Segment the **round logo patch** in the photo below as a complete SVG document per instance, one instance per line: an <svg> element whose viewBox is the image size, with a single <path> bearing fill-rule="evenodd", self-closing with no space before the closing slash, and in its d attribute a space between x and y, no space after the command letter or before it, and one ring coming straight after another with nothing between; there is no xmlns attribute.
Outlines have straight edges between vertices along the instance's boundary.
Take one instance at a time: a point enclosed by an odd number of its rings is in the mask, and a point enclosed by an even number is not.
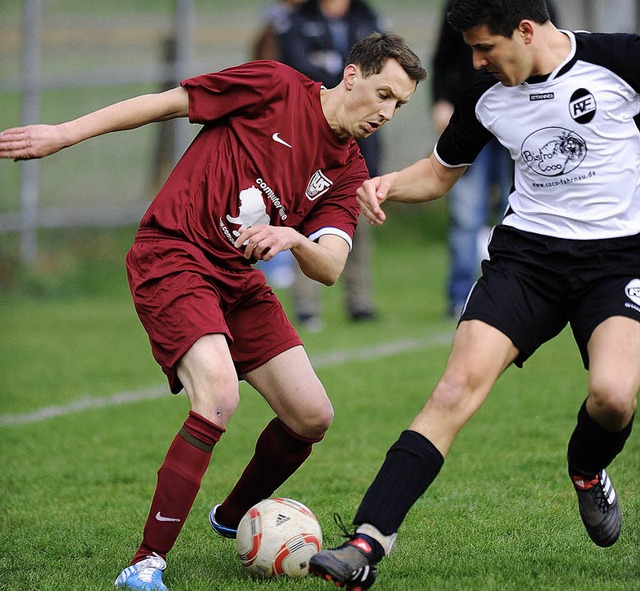
<svg viewBox="0 0 640 591"><path fill-rule="evenodd" d="M569 103L570 113L573 119L578 123L585 124L591 121L595 117L597 107L595 98L591 92L583 88L579 88L572 95Z"/></svg>
<svg viewBox="0 0 640 591"><path fill-rule="evenodd" d="M625 292L627 296L631 301L640 306L640 279L634 279L629 282L625 288Z"/></svg>

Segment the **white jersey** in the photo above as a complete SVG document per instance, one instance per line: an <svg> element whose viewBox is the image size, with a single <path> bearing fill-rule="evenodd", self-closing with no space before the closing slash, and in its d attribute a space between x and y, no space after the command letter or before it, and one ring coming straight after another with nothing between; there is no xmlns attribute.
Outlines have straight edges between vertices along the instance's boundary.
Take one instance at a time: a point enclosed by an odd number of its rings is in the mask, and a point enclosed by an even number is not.
<svg viewBox="0 0 640 591"><path fill-rule="evenodd" d="M514 182L503 224L522 230L548 236L581 240L628 236L640 233L640 36L624 34L594 34L563 31L571 39L571 49L567 59L548 76L532 78L516 87L506 87L487 74L472 86L457 106L449 126L441 135L434 154L445 167L456 167L470 164L493 135L508 149L515 164Z"/></svg>

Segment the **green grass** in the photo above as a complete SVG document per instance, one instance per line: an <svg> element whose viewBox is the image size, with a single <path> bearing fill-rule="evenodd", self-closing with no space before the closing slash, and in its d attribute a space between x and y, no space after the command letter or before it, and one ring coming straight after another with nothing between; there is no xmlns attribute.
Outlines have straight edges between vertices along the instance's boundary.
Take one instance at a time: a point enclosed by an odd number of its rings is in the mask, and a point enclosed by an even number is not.
<svg viewBox="0 0 640 591"><path fill-rule="evenodd" d="M610 469L624 507L624 531L617 545L607 550L594 547L583 530L565 473L565 449L587 381L569 332L539 350L523 370L510 369L499 381L489 399L461 433L438 479L411 511L401 529L396 552L383 563L375 589L389 591L582 590L587 586L612 591L637 590L640 577L640 490L640 445L636 431ZM167 395L155 399L82 411L35 422L0 426L0 590L107 591L138 544L155 481L155 472L187 411L186 398ZM392 208L390 222L375 232L375 292L380 319L373 324L353 325L345 320L342 285L323 291L325 332L301 335L337 410L334 426L306 464L278 492L304 501L318 514L328 546L342 542L331 517L338 510L348 523L388 449L425 401L445 365L453 324L443 319L446 264L444 203L421 208ZM163 388L164 380L150 354L147 338L135 315L126 284L123 260L135 229L41 231L37 264L29 270L18 267L18 236L0 234L0 420L87 399L108 400L113 394ZM241 472L270 413L258 395L243 384L240 406L215 454L192 513L172 554L165 579L172 591L329 590L319 579L254 581L243 572L231 542L213 538L205 518L211 505L224 497ZM88 142L40 163L41 205L75 207L127 203L148 198L148 172L156 140L154 128ZM102 3L58 0L45 5L46 25L97 26L96 38L46 42L43 71L83 73L90 67L151 61L158 49L149 39L143 47L108 42L101 32L107 4L133 25L166 27L173 4L170 0ZM212 31L195 49L216 68L246 59L247 42L265 6L257 0L198 2L199 28ZM435 139L429 130L425 85L386 133L388 168L401 166L428 152ZM84 90L54 90L43 93L41 119L50 122L64 120L132 94L151 90L140 85ZM373 1L425 57L432 42L436 1L406 0L393 4ZM0 60L0 78L19 73L18 31L22 2L0 1L0 25L5 51ZM320 362L332 351L360 352L380 344L413 341L422 344L406 353L330 364ZM17 210L20 168L9 161L0 163L0 214ZM20 115L19 96L0 90L0 128L16 125ZM215 46L217 16L222 23L239 22L245 29L231 48L227 40Z"/></svg>
<svg viewBox="0 0 640 591"><path fill-rule="evenodd" d="M461 433L438 479L411 511L401 529L396 552L383 562L375 589L390 591L579 590L587 585L614 591L637 589L640 566L640 493L636 484L640 466L640 446L636 433L610 469L624 506L624 531L617 545L605 550L593 546L583 530L565 473L566 442L585 391L586 376L568 332L539 350L523 370L510 369L499 381L489 399ZM155 481L155 472L187 411L186 398L167 395L157 399L88 410L31 423L0 426L3 469L0 473L0 590L107 590L138 544ZM391 444L423 404L445 365L449 347L430 340L455 328L444 317L443 283L446 270L443 203L421 208L392 208L390 222L376 231L375 279L380 320L369 325L350 325L344 318L341 285L324 292L326 331L303 335L312 359L335 350L355 352L382 343L414 339L424 344L412 351L375 359L319 364L318 372L334 403L337 417L323 444L317 446L310 460L277 493L306 502L318 515L329 547L341 541L331 515L337 510L348 522ZM0 300L0 416L28 413L52 405L67 405L83 397L96 398L163 385L163 377L150 356L146 339L129 301L122 261L134 231L130 229L42 233L43 253L35 269L27 273L7 264ZM209 508L229 491L251 454L256 436L271 416L267 406L255 392L243 384L240 406L215 454L190 518L172 553L165 579L173 591L321 590L331 587L317 579L254 581L243 572L231 542L213 537L205 518Z"/></svg>

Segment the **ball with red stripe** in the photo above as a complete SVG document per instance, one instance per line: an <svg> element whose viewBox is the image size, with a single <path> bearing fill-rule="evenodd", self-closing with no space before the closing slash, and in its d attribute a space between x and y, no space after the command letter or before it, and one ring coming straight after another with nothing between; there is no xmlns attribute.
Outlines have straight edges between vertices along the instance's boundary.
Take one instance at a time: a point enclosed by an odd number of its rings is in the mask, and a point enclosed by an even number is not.
<svg viewBox="0 0 640 591"><path fill-rule="evenodd" d="M313 512L296 500L284 498L272 498L261 501L248 511L239 524L236 539L236 548L242 563L251 574L258 577L274 577L284 575L292 577L300 577L308 574L308 563L311 556L320 551L322 546L322 535L320 526Z"/></svg>

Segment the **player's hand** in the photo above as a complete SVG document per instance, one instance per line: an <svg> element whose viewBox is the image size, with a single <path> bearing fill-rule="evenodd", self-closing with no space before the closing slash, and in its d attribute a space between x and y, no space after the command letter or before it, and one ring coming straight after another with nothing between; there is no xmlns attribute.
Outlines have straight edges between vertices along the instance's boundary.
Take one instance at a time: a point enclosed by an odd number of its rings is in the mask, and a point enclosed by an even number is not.
<svg viewBox="0 0 640 591"><path fill-rule="evenodd" d="M38 159L53 154L65 147L58 126L40 124L6 129L0 133L0 158L17 160Z"/></svg>
<svg viewBox="0 0 640 591"><path fill-rule="evenodd" d="M380 177L375 177L364 182L360 188L356 192L357 199L362 213L372 225L382 225L386 219L386 215L380 206L386 199L393 180L394 172Z"/></svg>
<svg viewBox="0 0 640 591"><path fill-rule="evenodd" d="M244 258L252 261L263 260L268 261L274 257L277 253L293 248L299 241L303 239L302 235L292 228L267 225L257 225L243 230L235 241L236 248L244 248Z"/></svg>

